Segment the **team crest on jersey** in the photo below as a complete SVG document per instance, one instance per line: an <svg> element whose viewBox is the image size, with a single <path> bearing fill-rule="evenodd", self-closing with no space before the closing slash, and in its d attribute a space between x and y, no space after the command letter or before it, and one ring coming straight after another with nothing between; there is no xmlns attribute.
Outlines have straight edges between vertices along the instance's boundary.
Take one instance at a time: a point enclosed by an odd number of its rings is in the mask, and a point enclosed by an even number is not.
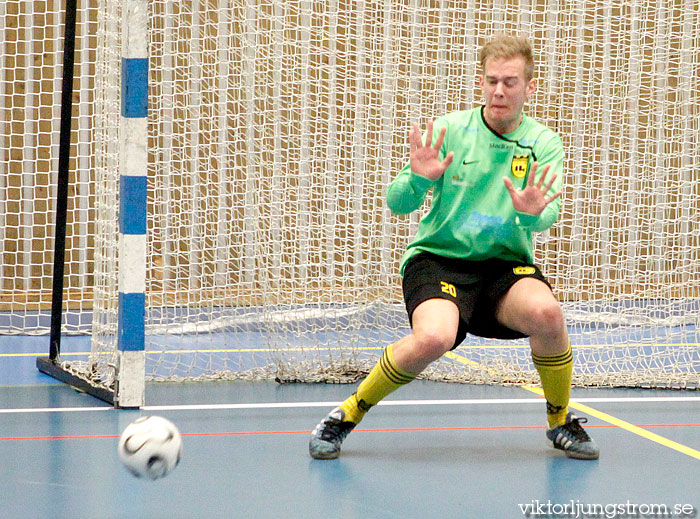
<svg viewBox="0 0 700 519"><path fill-rule="evenodd" d="M512 173L516 178L520 179L524 178L527 172L529 159L529 155L514 155L512 160L511 169Z"/></svg>

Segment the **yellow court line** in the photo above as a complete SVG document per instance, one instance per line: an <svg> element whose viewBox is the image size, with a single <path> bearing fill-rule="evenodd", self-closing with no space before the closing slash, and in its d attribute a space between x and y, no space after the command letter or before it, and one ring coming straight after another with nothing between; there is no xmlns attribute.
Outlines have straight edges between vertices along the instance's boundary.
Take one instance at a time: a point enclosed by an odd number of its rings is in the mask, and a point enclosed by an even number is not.
<svg viewBox="0 0 700 519"><path fill-rule="evenodd" d="M673 441L666 438L624 421L580 403L572 401L568 405L573 408L597 418L600 420L616 426L664 446L700 460L700 451L691 448ZM476 362L457 355L452 352L448 352L447 356L460 363L491 373L496 373L495 370ZM541 396L545 396L541 388L526 384L519 386L523 389Z"/></svg>
<svg viewBox="0 0 700 519"><path fill-rule="evenodd" d="M338 347L334 348L316 347L302 348L298 346L293 348L229 348L215 349L167 350L146 350L146 355L161 354L195 354L199 353L203 354L216 353L251 353L275 351L280 352L286 351L290 352L299 351L345 351L347 348ZM47 356L46 352L35 352L31 353L6 353L0 354L0 358L7 357L38 357ZM92 352L86 351L84 352L61 352L60 356L88 356ZM384 350L385 346L367 347L355 348L361 350ZM97 352L96 355L110 355L112 352Z"/></svg>
<svg viewBox="0 0 700 519"><path fill-rule="evenodd" d="M147 350L146 354L185 354L204 353L246 353L269 352L271 348L223 348L221 349L162 350ZM646 347L650 346L659 347L676 347L680 346L691 347L700 347L700 343L664 343L646 344L640 343L638 344L592 344L572 345L573 349L599 348ZM475 349L530 349L528 344L503 345L499 344L490 344L486 345L462 345L455 351ZM341 351L347 349L342 347L330 348L310 348L293 347L291 348L275 348L274 351L310 351L314 350L325 351ZM35 352L33 353L0 353L0 358L7 357L37 357L46 356L46 352ZM473 367L488 371L486 367L458 356L451 351L446 356L465 364L471 363ZM354 349L366 351L377 350L384 350L386 346L359 346ZM62 352L60 356L72 356L89 355L91 352ZM101 352L97 355L109 355L109 352Z"/></svg>
<svg viewBox="0 0 700 519"><path fill-rule="evenodd" d="M501 374L497 371L484 365L461 356L457 354L452 351L450 351L445 354L445 357L449 358L458 362L479 370L488 372L489 374L496 375Z"/></svg>
<svg viewBox="0 0 700 519"><path fill-rule="evenodd" d="M568 406L595 417L600 420L624 429L632 433L697 459L700 460L700 451L694 449L678 443L610 415L602 412L583 404L571 400ZM526 390L544 397L542 389L529 385L519 386Z"/></svg>
<svg viewBox="0 0 700 519"><path fill-rule="evenodd" d="M0 358L11 357L44 357L48 356L48 352L42 352L40 353L37 352L33 353L10 353L0 354ZM60 356L77 356L84 355L82 356L90 355L90 352L62 352Z"/></svg>
<svg viewBox="0 0 700 519"><path fill-rule="evenodd" d="M622 344L572 344L573 349L608 348L624 348L647 347L699 347L700 343L626 343ZM519 343L517 344L497 344L475 345L460 345L457 350L482 349L530 349L529 343Z"/></svg>

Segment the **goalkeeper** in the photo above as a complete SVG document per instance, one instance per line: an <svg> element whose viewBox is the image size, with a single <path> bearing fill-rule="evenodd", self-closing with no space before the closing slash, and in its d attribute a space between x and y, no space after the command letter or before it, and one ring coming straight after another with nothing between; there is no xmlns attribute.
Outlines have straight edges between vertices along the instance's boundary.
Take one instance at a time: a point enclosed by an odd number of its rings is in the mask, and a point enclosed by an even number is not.
<svg viewBox="0 0 700 519"><path fill-rule="evenodd" d="M562 311L545 277L533 263L532 232L545 231L556 221L560 207L563 148L559 135L523 113L524 104L536 90L531 46L526 39L502 34L486 44L480 54L483 107L452 113L428 124L424 142L417 123L410 132L410 161L387 188L387 203L394 213L405 214L420 208L430 188L434 191L430 211L420 222L417 234L402 258L403 291L412 333L386 348L379 361L353 395L326 416L313 431L308 450L314 459L333 459L339 455L342 442L372 406L403 385L410 382L432 362L460 344L468 333L484 337L507 339L529 337L533 361L542 381L548 421L547 437L570 458L598 459L599 449L580 424L585 422L568 411L572 375L573 357Z"/></svg>

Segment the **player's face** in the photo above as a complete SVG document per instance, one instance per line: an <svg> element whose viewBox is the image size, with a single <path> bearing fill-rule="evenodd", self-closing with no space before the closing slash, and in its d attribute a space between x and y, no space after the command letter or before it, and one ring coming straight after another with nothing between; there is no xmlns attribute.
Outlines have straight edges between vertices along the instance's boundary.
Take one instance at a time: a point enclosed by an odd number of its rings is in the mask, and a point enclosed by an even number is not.
<svg viewBox="0 0 700 519"><path fill-rule="evenodd" d="M491 127L500 133L510 133L519 127L521 114L524 104L535 91L535 79L527 80L525 74L525 58L519 57L506 59L500 58L491 58L486 61L483 74L480 79L480 83L485 102L484 116Z"/></svg>

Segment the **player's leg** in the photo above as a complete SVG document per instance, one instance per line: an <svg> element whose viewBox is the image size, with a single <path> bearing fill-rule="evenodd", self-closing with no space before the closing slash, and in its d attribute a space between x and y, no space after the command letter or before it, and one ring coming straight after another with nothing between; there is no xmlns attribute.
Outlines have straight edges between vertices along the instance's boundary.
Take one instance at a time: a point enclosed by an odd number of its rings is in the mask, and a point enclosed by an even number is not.
<svg viewBox="0 0 700 519"><path fill-rule="evenodd" d="M599 451L595 443L580 426L578 422L585 423L585 419L580 420L568 412L573 366L573 356L561 308L548 285L538 279L526 277L515 282L502 298L498 306L496 317L500 323L529 337L534 364L540 376L547 405L548 422L549 428L547 435L557 448L564 450L567 456L584 459L598 459Z"/></svg>
<svg viewBox="0 0 700 519"><path fill-rule="evenodd" d="M439 358L454 346L459 323L459 315L457 307L453 302L443 299L430 299L420 304L412 314L413 333L404 337L396 343L388 346L378 362L367 377L358 387L357 391L339 407L345 412L345 419L359 423L369 409L401 386L411 381L431 363Z"/></svg>
<svg viewBox="0 0 700 519"><path fill-rule="evenodd" d="M549 427L554 427L564 424L568 410L573 362L568 336L561 308L548 286L543 282L535 278L525 277L514 283L502 298L498 307L496 317L500 323L529 337L534 363L541 377L547 403Z"/></svg>
<svg viewBox="0 0 700 519"><path fill-rule="evenodd" d="M412 333L394 345L393 353L397 367L400 369L416 375L423 371L428 365L439 358L454 347L458 332L460 315L458 308L454 302L446 299L429 299L419 305L413 313L412 320Z"/></svg>
<svg viewBox="0 0 700 519"><path fill-rule="evenodd" d="M497 309L497 320L509 328L516 330L530 337L530 343L533 354L544 357L564 354L569 348L569 339L561 307L547 284L533 277L523 277L515 282L508 290L502 298Z"/></svg>
<svg viewBox="0 0 700 519"><path fill-rule="evenodd" d="M400 387L410 382L432 362L454 347L459 325L459 312L455 303L445 299L429 299L419 304L412 314L412 333L386 348L379 361L353 394L338 407L330 412L318 425L312 434L309 446L310 455L317 459L335 459L339 454L342 441L362 419L367 411L373 406Z"/></svg>

